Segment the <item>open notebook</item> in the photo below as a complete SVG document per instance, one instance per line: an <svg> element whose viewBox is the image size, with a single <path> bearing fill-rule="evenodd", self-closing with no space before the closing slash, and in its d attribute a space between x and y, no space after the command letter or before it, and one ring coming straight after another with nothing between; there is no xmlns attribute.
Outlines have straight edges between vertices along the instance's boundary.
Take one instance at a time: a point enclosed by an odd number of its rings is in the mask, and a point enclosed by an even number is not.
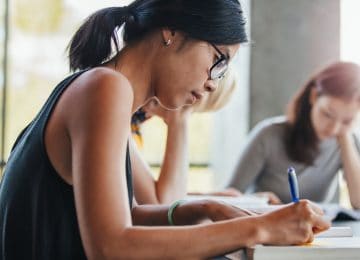
<svg viewBox="0 0 360 260"><path fill-rule="evenodd" d="M350 221L355 220L359 221L360 219L360 210L355 210L344 208L340 206L337 204L319 204L322 209L323 209L325 213L331 220L336 221L344 221L348 220Z"/></svg>

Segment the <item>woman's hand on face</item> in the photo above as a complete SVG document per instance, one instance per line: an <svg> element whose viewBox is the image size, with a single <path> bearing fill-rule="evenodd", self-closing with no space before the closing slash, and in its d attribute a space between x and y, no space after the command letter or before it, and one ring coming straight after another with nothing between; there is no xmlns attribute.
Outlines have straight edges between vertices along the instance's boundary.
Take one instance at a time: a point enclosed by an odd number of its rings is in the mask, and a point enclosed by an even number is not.
<svg viewBox="0 0 360 260"><path fill-rule="evenodd" d="M175 111L173 110L167 110L161 107L156 99L150 99L142 108L142 109L145 113L145 118L149 118L153 116L157 116L163 119L166 124L168 125L173 123L177 123L184 120L187 120L192 111L192 107L190 106L186 106L180 109Z"/></svg>
<svg viewBox="0 0 360 260"><path fill-rule="evenodd" d="M341 147L346 144L350 141L351 143L352 139L352 135L353 131L352 128L349 128L346 132L345 130L341 131L337 136L336 135L337 141L340 146Z"/></svg>
<svg viewBox="0 0 360 260"><path fill-rule="evenodd" d="M274 205L278 205L283 203L282 202L276 194L272 192L256 192L258 193L254 193L254 195L260 197L264 197L268 198L270 204Z"/></svg>
<svg viewBox="0 0 360 260"><path fill-rule="evenodd" d="M314 235L329 228L331 223L323 218L323 211L318 207L312 203L306 200L301 200L300 202L291 204L280 209L269 213L264 214L258 217L262 226L262 232L260 232L260 237L261 243L266 244L287 245L309 243L313 241Z"/></svg>

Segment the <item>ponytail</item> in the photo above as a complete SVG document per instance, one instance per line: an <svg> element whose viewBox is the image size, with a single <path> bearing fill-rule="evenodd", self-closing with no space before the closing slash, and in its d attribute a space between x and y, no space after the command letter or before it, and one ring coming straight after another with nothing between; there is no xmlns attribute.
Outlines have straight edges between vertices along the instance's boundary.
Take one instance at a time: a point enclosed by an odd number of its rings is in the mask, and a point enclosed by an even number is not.
<svg viewBox="0 0 360 260"><path fill-rule="evenodd" d="M129 6L123 7L112 7L99 10L88 18L76 33L70 42L69 47L70 70L74 70L85 69L95 67L109 59L112 53L112 43L114 43L117 53L119 50L116 29L123 26L122 39L124 43L129 45L141 40L150 33L158 29L167 28L183 32L187 37L204 41L215 44L222 44L227 45L246 42L247 38L245 30L245 22L240 4L237 0L135 0Z"/></svg>
<svg viewBox="0 0 360 260"><path fill-rule="evenodd" d="M119 51L118 42L115 29L125 23L129 16L129 7L111 7L109 8L105 8L100 10L88 17L75 34L71 40L69 46L69 52L70 70L74 71L80 69L87 69L98 65L105 61L111 54L111 43L114 43L117 51Z"/></svg>

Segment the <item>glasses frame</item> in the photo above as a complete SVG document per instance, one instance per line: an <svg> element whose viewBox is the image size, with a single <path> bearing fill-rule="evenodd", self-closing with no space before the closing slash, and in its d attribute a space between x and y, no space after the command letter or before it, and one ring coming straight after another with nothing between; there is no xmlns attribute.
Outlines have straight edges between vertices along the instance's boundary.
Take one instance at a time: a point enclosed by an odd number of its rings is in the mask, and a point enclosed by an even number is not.
<svg viewBox="0 0 360 260"><path fill-rule="evenodd" d="M216 45L212 44L211 44L212 46L217 52L220 56L220 57L211 67L209 71L209 79L212 80L219 80L223 78L228 68L228 60L229 60L227 56L223 53L220 50ZM226 69L225 69L223 74L219 76L212 76L213 69L219 64L225 60L226 62Z"/></svg>

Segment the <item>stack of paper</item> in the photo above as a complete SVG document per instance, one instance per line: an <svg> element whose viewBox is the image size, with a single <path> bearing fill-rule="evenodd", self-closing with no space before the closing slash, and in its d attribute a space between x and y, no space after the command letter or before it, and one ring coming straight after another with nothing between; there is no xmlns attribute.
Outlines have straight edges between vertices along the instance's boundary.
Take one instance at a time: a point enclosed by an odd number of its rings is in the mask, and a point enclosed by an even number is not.
<svg viewBox="0 0 360 260"><path fill-rule="evenodd" d="M360 237L328 237L326 238L315 238L314 243L298 246L265 246L259 245L254 247L249 254L249 259L256 260L290 260L317 260L321 259L332 260L339 260L343 259L350 260L360 259Z"/></svg>
<svg viewBox="0 0 360 260"><path fill-rule="evenodd" d="M245 251L243 249L225 256L232 260L241 260L245 259L250 260L296 260L318 260L323 258L327 260L339 260L343 259L345 260L360 259L360 237L354 237L350 227L331 227L330 229L316 235L314 241L310 244L294 246L272 246L258 245Z"/></svg>

